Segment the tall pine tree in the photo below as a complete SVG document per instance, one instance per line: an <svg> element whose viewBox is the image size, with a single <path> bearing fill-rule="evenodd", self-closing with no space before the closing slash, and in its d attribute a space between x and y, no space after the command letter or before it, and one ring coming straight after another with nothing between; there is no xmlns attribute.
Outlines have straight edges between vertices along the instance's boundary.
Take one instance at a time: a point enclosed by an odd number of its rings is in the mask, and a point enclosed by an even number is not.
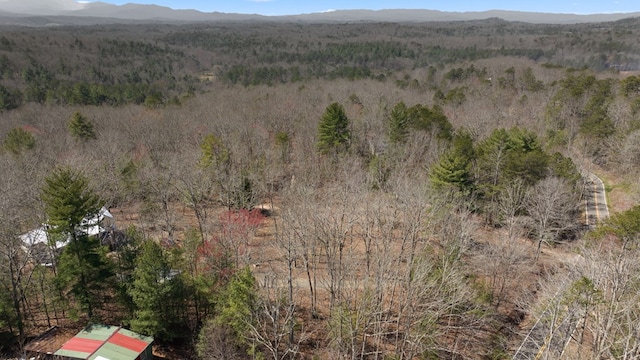
<svg viewBox="0 0 640 360"><path fill-rule="evenodd" d="M179 313L180 314L183 307L180 302L185 298L185 294L180 294L183 288L180 275L172 272L168 256L159 244L153 241L146 241L142 246L140 254L136 260L137 265L133 274L133 280L129 292L135 306L134 317L131 322L132 330L166 340L170 340L181 335L175 331L181 324Z"/></svg>
<svg viewBox="0 0 640 360"><path fill-rule="evenodd" d="M472 163L475 156L475 152L473 148L473 140L468 132L462 132L454 137L451 149L440 157L439 161L432 166L430 170L430 178L432 185L436 188L451 186L456 188L467 195L471 193L473 188Z"/></svg>
<svg viewBox="0 0 640 360"><path fill-rule="evenodd" d="M90 319L94 318L94 312L101 304L102 297L100 293L104 290L112 278L112 266L106 256L106 249L101 246L98 238L88 236L82 220L93 218L98 212L101 206L101 201L99 197L89 186L88 180L80 173L68 168L62 168L56 170L45 179L45 185L41 191L41 197L45 205L45 210L48 217L50 239L68 239L68 243L58 261L56 283L67 300L72 296L80 311L84 312Z"/></svg>
<svg viewBox="0 0 640 360"><path fill-rule="evenodd" d="M69 131L74 138L79 141L87 141L91 139L96 139L96 134L94 128L93 123L82 114L79 112L75 112L72 116L68 124Z"/></svg>
<svg viewBox="0 0 640 360"><path fill-rule="evenodd" d="M323 114L319 125L317 147L318 151L323 154L327 154L333 151L340 152L348 150L351 138L351 133L349 127L349 120L346 115L344 108L340 103L333 103L328 106Z"/></svg>
<svg viewBox="0 0 640 360"><path fill-rule="evenodd" d="M20 127L17 127L10 130L7 134L3 143L3 147L8 151L16 155L21 154L23 151L31 149L35 146L35 139L33 135L29 132Z"/></svg>
<svg viewBox="0 0 640 360"><path fill-rule="evenodd" d="M408 116L408 109L404 102L398 102L394 107L391 112L389 119L389 140L392 144L405 143L408 132L409 121Z"/></svg>

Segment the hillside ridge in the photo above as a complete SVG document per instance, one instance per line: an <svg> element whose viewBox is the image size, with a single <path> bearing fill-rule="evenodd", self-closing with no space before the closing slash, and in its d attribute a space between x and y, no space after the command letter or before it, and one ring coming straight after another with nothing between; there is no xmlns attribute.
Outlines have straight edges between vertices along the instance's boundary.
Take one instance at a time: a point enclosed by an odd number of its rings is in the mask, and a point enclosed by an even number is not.
<svg viewBox="0 0 640 360"><path fill-rule="evenodd" d="M29 5L15 5L11 8L7 3L0 10L0 24L39 26L55 24L64 25L77 25L128 22L132 21L149 22L206 22L237 21L310 22L439 22L483 20L493 18L498 18L509 21L544 24L571 24L616 21L629 18L640 17L640 12L599 14L571 14L493 10L485 11L453 12L425 9L390 9L376 10L354 9L291 15L269 16L254 14L249 14L214 12L206 12L190 9L174 9L164 6L130 3L123 5L114 5L101 2L82 4L81 8L64 10L42 7L29 7ZM33 16L46 17L46 21L35 21Z"/></svg>

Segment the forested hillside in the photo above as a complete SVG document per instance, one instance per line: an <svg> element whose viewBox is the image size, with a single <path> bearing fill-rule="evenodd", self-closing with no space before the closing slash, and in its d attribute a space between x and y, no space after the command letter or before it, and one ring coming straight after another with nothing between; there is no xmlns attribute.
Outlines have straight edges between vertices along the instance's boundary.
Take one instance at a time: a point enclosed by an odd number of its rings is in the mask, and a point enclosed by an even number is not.
<svg viewBox="0 0 640 360"><path fill-rule="evenodd" d="M156 353L171 358L230 359L266 358L271 359L611 359L640 357L639 259L640 201L640 22L635 18L612 23L569 25L536 25L491 19L483 21L412 24L384 23L316 24L280 23L214 23L190 25L115 25L40 28L4 27L0 37L0 356L20 356L27 341L53 325L76 330L91 322L118 324L156 338ZM604 179L611 218L585 227L583 209L592 173ZM38 250L24 245L22 235L43 225L50 243ZM115 219L96 237L89 229L104 205Z"/></svg>

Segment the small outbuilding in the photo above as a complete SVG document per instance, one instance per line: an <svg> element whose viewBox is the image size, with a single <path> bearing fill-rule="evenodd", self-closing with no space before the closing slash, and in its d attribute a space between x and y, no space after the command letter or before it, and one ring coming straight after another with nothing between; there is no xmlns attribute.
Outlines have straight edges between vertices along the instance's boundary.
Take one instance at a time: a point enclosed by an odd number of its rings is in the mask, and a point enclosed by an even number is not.
<svg viewBox="0 0 640 360"><path fill-rule="evenodd" d="M78 359L101 360L153 360L152 348L153 338L141 335L121 327L105 325L93 324L88 326L68 341L59 349L53 354L55 360L73 360Z"/></svg>

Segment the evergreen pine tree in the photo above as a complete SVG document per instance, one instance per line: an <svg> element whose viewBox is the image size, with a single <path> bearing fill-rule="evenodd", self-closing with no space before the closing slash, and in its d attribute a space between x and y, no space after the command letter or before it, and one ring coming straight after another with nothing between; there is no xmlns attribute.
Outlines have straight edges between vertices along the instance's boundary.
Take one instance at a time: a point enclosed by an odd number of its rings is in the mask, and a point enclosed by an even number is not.
<svg viewBox="0 0 640 360"><path fill-rule="evenodd" d="M10 130L7 134L3 144L4 148L12 153L16 155L21 154L25 150L32 149L35 145L35 139L33 135L29 132L20 127L17 127Z"/></svg>
<svg viewBox="0 0 640 360"><path fill-rule="evenodd" d="M101 206L101 201L98 195L90 189L88 179L80 173L69 168L60 168L55 170L49 176L45 178L45 185L41 191L41 197L45 205L45 211L48 217L48 222L52 227L50 232L57 233L66 234L70 236L72 241L75 240L82 224L82 220L97 214Z"/></svg>
<svg viewBox="0 0 640 360"><path fill-rule="evenodd" d="M407 106L402 102L398 102L394 107L391 112L389 120L389 140L392 144L405 143L408 132L408 121Z"/></svg>
<svg viewBox="0 0 640 360"><path fill-rule="evenodd" d="M475 158L475 152L471 135L467 131L457 134L453 139L451 149L446 153L442 155L437 163L432 166L430 173L431 182L434 187L454 186L464 193L469 194L473 186L472 163Z"/></svg>
<svg viewBox="0 0 640 360"><path fill-rule="evenodd" d="M235 334L240 343L246 341L245 337L250 328L252 314L257 303L258 299L257 293L255 287L255 280L249 268L244 268L236 273L221 295L219 306L219 313L215 320L219 324L224 324L229 326Z"/></svg>
<svg viewBox="0 0 640 360"><path fill-rule="evenodd" d="M175 302L174 295L178 287L179 278L171 272L170 264L166 255L160 245L153 241L146 241L142 246L140 254L137 259L137 265L133 274L133 283L129 289L129 293L135 305L134 318L131 322L131 327L134 331L168 340L177 336L169 331L177 322L177 318L172 310L172 306Z"/></svg>
<svg viewBox="0 0 640 360"><path fill-rule="evenodd" d="M222 141L222 140L213 134L208 134L203 139L200 145L202 153L199 163L202 168L210 168L217 169L226 168L230 161L230 154L229 150Z"/></svg>
<svg viewBox="0 0 640 360"><path fill-rule="evenodd" d="M440 187L453 186L466 193L470 188L472 183L471 168L471 164L469 160L460 155L453 152L448 152L443 155L436 164L433 165L431 169L430 176L431 181L434 187L438 188Z"/></svg>
<svg viewBox="0 0 640 360"><path fill-rule="evenodd" d="M72 309L75 314L78 310L85 314L91 320L96 320L100 317L94 312L102 307L105 290L112 288L113 272L113 266L107 257L107 248L102 246L98 238L94 236L90 237L85 234L78 234L76 239L68 244L58 260L56 279L56 284L64 295L73 297L76 307Z"/></svg>
<svg viewBox="0 0 640 360"><path fill-rule="evenodd" d="M94 128L93 123L82 114L79 112L75 112L72 116L68 124L69 131L73 137L80 141L87 141L91 139L96 139L96 134Z"/></svg>
<svg viewBox="0 0 640 360"><path fill-rule="evenodd" d="M328 106L323 114L319 125L317 147L319 152L323 154L327 154L333 151L340 152L347 150L351 139L351 134L349 128L349 120L346 115L344 108L340 103L333 103Z"/></svg>
<svg viewBox="0 0 640 360"><path fill-rule="evenodd" d="M45 185L41 191L41 197L44 203L50 227L49 232L51 238L68 238L68 243L58 261L56 281L63 295L70 295L78 306L90 319L94 317L94 310L100 306L102 297L99 293L106 288L112 278L112 266L106 255L106 249L101 246L98 238L88 236L83 226L83 220L93 218L101 207L99 196L90 189L88 181L82 174L67 168L62 168L56 170L45 179Z"/></svg>

